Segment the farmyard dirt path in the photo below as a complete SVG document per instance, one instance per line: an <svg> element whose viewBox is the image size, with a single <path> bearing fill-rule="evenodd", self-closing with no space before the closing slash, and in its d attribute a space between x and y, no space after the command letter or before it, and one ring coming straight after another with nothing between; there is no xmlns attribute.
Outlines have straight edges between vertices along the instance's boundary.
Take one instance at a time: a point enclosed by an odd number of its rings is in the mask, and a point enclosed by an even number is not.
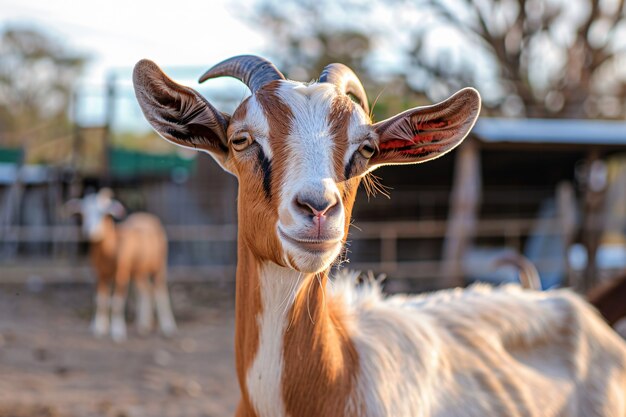
<svg viewBox="0 0 626 417"><path fill-rule="evenodd" d="M150 417L185 416L194 417L233 416L239 395L234 368L233 345L234 323L233 296L227 291L198 286L171 289L180 330L176 338L168 340L157 335L141 338L131 329L128 342L118 345L107 339L95 340L88 331L92 305L91 287L48 287L43 292L33 293L21 287L0 286L0 417Z"/></svg>

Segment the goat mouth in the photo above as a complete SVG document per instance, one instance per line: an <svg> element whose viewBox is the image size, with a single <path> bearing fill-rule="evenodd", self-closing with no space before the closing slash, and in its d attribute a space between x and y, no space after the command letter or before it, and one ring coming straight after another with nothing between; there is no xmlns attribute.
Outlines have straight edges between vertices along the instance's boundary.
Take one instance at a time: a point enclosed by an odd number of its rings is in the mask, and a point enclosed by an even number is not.
<svg viewBox="0 0 626 417"><path fill-rule="evenodd" d="M340 245L341 239L320 239L300 238L296 238L289 235L281 229L279 228L279 233L282 239L299 248L308 252L316 254L320 254L328 252L336 248L339 243Z"/></svg>

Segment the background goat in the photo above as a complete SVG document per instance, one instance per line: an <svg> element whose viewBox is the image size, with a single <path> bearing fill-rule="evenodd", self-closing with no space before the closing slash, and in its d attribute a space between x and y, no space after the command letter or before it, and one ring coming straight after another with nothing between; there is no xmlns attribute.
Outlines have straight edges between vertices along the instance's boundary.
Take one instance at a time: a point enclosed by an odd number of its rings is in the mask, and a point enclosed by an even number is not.
<svg viewBox="0 0 626 417"><path fill-rule="evenodd" d="M111 190L104 188L96 194L90 194L81 199L73 199L66 203L67 210L72 213L80 213L82 217L82 228L84 235L90 241L90 258L97 276L96 310L92 325L92 331L97 336L104 336L109 331L109 308L111 313L110 329L112 338L117 341L125 340L127 334L124 314L129 282L133 277L137 292L137 329L140 334L146 334L151 330L153 323L153 297L161 330L168 337L175 332L176 326L171 309L166 279L167 263L167 240L162 224L156 216L146 213L136 213L131 215L124 221L116 225L112 217L121 218L125 215L124 207L117 201L113 199ZM111 287L114 293L111 298Z"/></svg>

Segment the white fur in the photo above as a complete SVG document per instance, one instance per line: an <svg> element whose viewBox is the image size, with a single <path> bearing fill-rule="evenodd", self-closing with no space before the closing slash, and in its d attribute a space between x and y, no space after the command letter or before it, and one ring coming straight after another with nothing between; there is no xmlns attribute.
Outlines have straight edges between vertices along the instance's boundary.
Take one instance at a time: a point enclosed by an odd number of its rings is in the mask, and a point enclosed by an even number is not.
<svg viewBox="0 0 626 417"><path fill-rule="evenodd" d="M543 293L522 290L516 286L501 287L475 286L469 289L442 291L430 295L383 297L375 281L358 288L345 276L332 286L329 296L340 298L349 310L351 337L359 355L360 368L356 392L349 407L366 404L367 416L503 416L507 415L550 416L610 416L626 414L626 386L615 384L619 376L626 379L626 346L578 296L566 290ZM485 386L485 379L496 385Z"/></svg>
<svg viewBox="0 0 626 417"><path fill-rule="evenodd" d="M235 121L232 126L228 129L233 132L233 137L237 137L237 132L241 131L245 131L252 135L255 141L261 145L266 158L271 161L273 157L272 149L268 142L269 132L269 126L262 107L254 95L249 98L247 105L246 119Z"/></svg>
<svg viewBox="0 0 626 417"><path fill-rule="evenodd" d="M165 336L172 336L177 330L177 328L172 311L168 292L165 287L157 287L154 292L156 310L160 328L162 332Z"/></svg>
<svg viewBox="0 0 626 417"><path fill-rule="evenodd" d="M127 335L125 319L124 314L126 298L124 296L120 296L114 295L111 302L111 335L114 341L119 342L126 340Z"/></svg>
<svg viewBox="0 0 626 417"><path fill-rule="evenodd" d="M281 417L286 415L282 399L283 341L283 335L288 326L287 313L292 305L301 284L301 275L294 271L269 263L261 266L260 277L261 300L263 311L258 319L259 331L259 348L254 361L247 375L246 381L251 401L259 416L268 416Z"/></svg>
<svg viewBox="0 0 626 417"><path fill-rule="evenodd" d="M363 417L502 416L554 417L621 416L626 412L626 387L618 382L626 383L626 346L581 298L568 290L545 292L525 291L513 284L497 288L477 284L465 290L457 289L416 296L403 295L384 297L376 280L358 286L354 284L358 273L342 272L329 285L326 296L345 307L344 326L358 354L359 364L355 388L348 400L346 415L354 415L354 409ZM257 318L259 327L259 348L246 377L246 384L252 405L259 416L286 416L282 391L284 334L290 325L288 313L302 284L302 275L295 271L267 263L259 270L262 312Z"/></svg>
<svg viewBox="0 0 626 417"><path fill-rule="evenodd" d="M333 86L325 84L306 85L292 82L283 82L277 93L282 100L289 105L293 118L290 134L286 141L288 148L288 154L286 171L289 175L282 179L279 200L279 215L278 228L290 236L295 237L309 235L313 224L294 208L293 201L301 193L307 193L327 198L337 196L338 204L342 204L336 182L333 163L334 144L328 121L332 99L336 92ZM333 216L328 216L325 231L327 236L337 241L336 247L324 255L324 259L320 261L320 257L301 250L286 240L281 240L285 252L291 255L300 269L312 271L319 270L338 256L341 249L340 243L344 233L344 212L342 208Z"/></svg>
<svg viewBox="0 0 626 417"><path fill-rule="evenodd" d="M364 137L368 136L372 138L372 145L376 145L375 141L377 136L371 128L369 121L363 110L357 106L355 111L351 114L348 130L348 139L349 145L344 157L344 165L346 167L355 152L357 152L360 146L363 142Z"/></svg>
<svg viewBox="0 0 626 417"><path fill-rule="evenodd" d="M152 328L153 324L153 309L151 285L147 281L142 284L137 286L137 329L139 334L144 335L148 334Z"/></svg>
<svg viewBox="0 0 626 417"><path fill-rule="evenodd" d="M98 241L102 238L103 232L103 219L108 214L107 209L108 201L100 196L99 194L89 194L82 199L81 204L81 211L83 215L83 220L82 222L84 235L92 241Z"/></svg>

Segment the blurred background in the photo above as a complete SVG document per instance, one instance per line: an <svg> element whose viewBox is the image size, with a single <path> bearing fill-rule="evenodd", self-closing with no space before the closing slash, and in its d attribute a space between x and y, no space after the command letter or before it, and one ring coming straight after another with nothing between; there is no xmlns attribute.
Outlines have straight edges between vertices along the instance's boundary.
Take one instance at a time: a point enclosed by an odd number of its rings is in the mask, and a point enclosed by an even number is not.
<svg viewBox="0 0 626 417"><path fill-rule="evenodd" d="M212 65L231 56L250 53L268 57L288 78L306 82L317 78L326 64L339 61L353 68L365 86L378 121L410 108L442 100L464 86L475 86L484 98L481 117L469 139L456 151L425 165L380 168L378 193L360 192L355 209L345 267L386 274L389 292L433 290L481 280L502 282L518 280L516 268L493 266L503 254L522 253L538 267L544 289L569 285L581 292L626 273L626 11L624 0L441 0L385 1L273 0L196 2L181 0L166 7L148 1L68 2L57 0L0 0L0 416L39 415L232 415L238 397L232 362L232 311L236 239L236 181L206 156L179 149L158 138L144 119L133 95L131 69L140 58L154 59L172 78L201 92L219 109L230 113L249 93L245 85L228 78L197 84L197 78ZM169 274L174 309L182 334L174 340L132 338L124 347L89 337L94 280L77 218L63 214L63 202L109 186L128 210L153 212L164 222L169 239Z"/></svg>

